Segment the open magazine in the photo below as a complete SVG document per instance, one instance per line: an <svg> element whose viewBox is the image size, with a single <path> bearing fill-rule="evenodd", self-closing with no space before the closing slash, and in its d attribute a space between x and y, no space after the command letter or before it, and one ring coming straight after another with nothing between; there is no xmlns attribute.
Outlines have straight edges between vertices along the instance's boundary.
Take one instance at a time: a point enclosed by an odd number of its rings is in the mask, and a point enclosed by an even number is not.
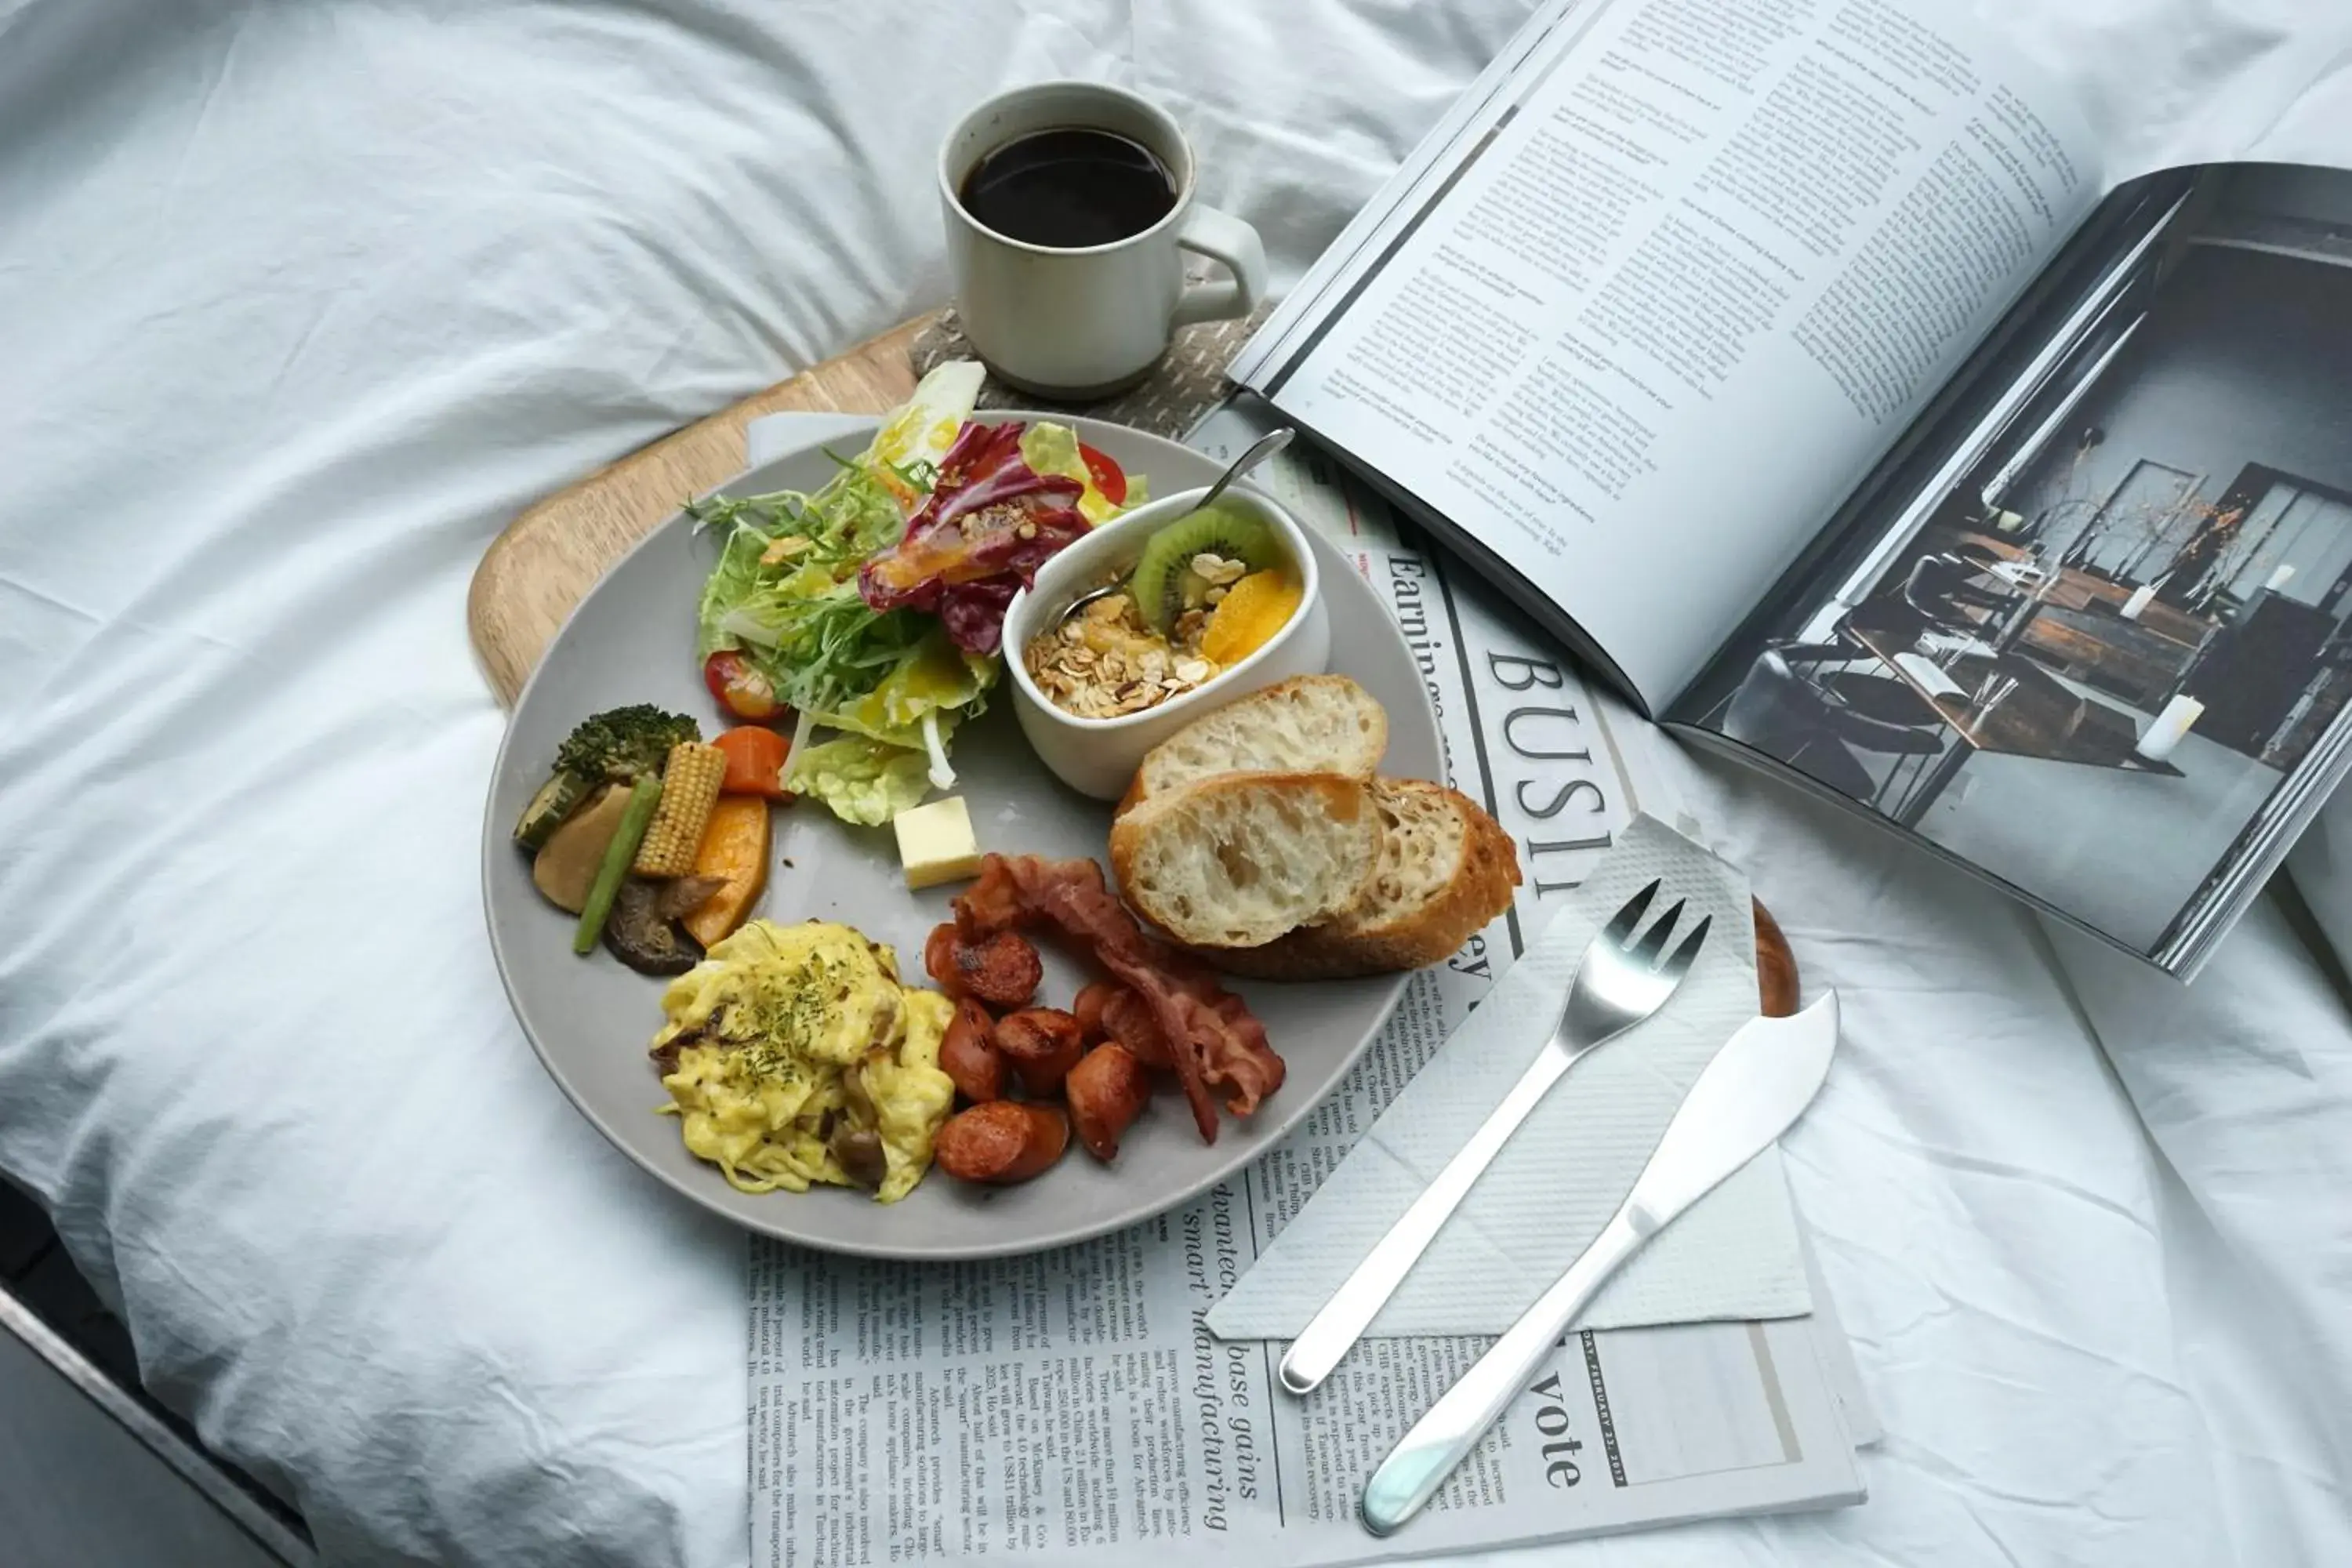
<svg viewBox="0 0 2352 1568"><path fill-rule="evenodd" d="M1420 1520L1387 1540L1368 1533L1355 1513L1363 1481L1405 1429L1493 1341L1480 1336L1370 1339L1309 1399L1292 1398L1274 1380L1280 1345L1216 1340L1202 1320L1520 953L1639 812L1691 825L1654 731L1584 682L1541 635L1482 582L1467 579L1335 465L1300 445L1254 475L1307 525L1330 536L1389 605L1420 657L1444 731L1451 784L1485 803L1520 843L1528 876L1512 906L1446 963L1418 972L1389 1023L1335 1093L1264 1159L1192 1203L1132 1229L1034 1257L933 1267L827 1256L751 1239L750 1456L751 1561L761 1567L987 1558L1076 1568L1169 1548L1201 1559L1313 1568L1615 1531L1712 1517L1850 1505L1864 1499L1853 1448L1878 1436L1828 1292L1816 1275L1807 1318L1576 1331ZM1213 413L1192 444L1233 458L1265 430L1244 406ZM751 427L751 462L809 439L811 416Z"/></svg>
<svg viewBox="0 0 2352 1568"><path fill-rule="evenodd" d="M1840 800L2177 974L2194 973L2344 772L2352 731L2352 174L2284 165L2205 165L2106 185L2098 143L2064 94L1971 24L1927 0L1549 0L1315 268L1235 362L1232 374L1387 492L1636 702L1684 737L1732 751Z"/></svg>

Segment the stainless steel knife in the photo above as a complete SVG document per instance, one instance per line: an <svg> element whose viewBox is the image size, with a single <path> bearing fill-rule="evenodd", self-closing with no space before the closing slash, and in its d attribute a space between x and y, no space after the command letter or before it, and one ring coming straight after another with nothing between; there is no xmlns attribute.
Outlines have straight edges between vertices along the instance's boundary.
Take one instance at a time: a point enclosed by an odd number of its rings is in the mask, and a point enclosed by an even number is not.
<svg viewBox="0 0 2352 1568"><path fill-rule="evenodd" d="M1838 1035L1838 1001L1832 991L1793 1017L1751 1019L1717 1052L1688 1090L1626 1199L1601 1232L1569 1268L1401 1439L1368 1481L1361 1502L1362 1521L1374 1534L1388 1535L1417 1513L1547 1360L1570 1324L1604 1283L1644 1242L1780 1138L1810 1105L1826 1075Z"/></svg>

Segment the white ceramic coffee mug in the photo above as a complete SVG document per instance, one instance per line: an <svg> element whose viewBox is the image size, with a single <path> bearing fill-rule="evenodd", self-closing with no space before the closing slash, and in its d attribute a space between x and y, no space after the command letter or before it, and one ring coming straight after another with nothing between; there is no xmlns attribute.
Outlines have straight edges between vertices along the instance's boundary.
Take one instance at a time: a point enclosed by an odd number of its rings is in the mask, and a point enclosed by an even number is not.
<svg viewBox="0 0 2352 1568"><path fill-rule="evenodd" d="M1250 225L1195 201L1197 165L1188 142L1170 114L1138 96L1100 83L1055 81L1017 88L987 100L965 116L945 140L939 158L938 177L958 310L966 335L997 377L1022 390L1071 398L1105 395L1139 379L1164 353L1175 326L1245 316L1264 296L1266 272L1262 242ZM958 195L966 178L987 153L1024 134L1064 127L1097 129L1126 137L1150 151L1174 180L1176 199L1168 214L1149 228L1111 244L1057 249L1024 242L987 228L966 211ZM1186 283L1183 262L1188 252L1223 263L1231 279Z"/></svg>

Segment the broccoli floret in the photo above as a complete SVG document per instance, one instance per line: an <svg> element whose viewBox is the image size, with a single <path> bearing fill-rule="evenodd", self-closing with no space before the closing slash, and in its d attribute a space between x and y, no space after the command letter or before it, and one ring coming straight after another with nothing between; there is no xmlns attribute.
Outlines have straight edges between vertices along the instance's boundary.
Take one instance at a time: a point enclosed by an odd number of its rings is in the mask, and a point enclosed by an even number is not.
<svg viewBox="0 0 2352 1568"><path fill-rule="evenodd" d="M636 704L595 714L581 723L560 746L555 763L558 772L622 783L661 770L672 747L679 742L699 742L699 727L691 717L666 712L650 704Z"/></svg>

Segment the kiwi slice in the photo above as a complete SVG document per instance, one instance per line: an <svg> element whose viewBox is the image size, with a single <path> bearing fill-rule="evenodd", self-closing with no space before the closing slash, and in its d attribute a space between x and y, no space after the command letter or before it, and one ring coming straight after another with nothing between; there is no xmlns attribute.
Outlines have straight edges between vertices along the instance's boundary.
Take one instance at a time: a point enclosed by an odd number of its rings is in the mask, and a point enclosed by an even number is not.
<svg viewBox="0 0 2352 1568"><path fill-rule="evenodd" d="M1219 504L1193 512L1153 534L1138 559L1129 587L1140 613L1152 628L1165 635L1188 605L1201 603L1207 586L1192 569L1192 558L1203 552L1242 562L1252 573L1283 563L1286 558L1274 530L1257 517Z"/></svg>

